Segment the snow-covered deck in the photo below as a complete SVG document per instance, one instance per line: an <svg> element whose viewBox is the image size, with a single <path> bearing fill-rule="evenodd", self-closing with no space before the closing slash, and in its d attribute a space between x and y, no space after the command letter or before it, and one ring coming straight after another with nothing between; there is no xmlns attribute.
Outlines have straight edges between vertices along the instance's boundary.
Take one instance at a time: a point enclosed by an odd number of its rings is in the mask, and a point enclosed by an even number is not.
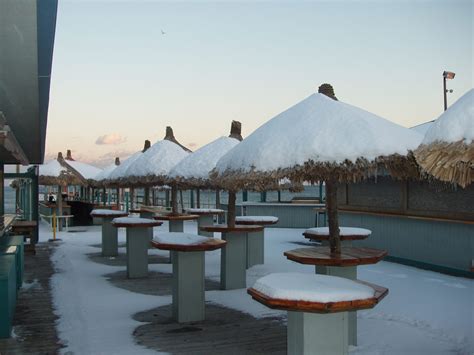
<svg viewBox="0 0 474 355"><path fill-rule="evenodd" d="M55 250L52 259L57 272L52 277L53 299L59 319L57 327L60 339L66 346L64 352L71 351L77 354L102 353L124 353L143 354L161 352L193 353L193 347L225 337L218 347L222 353L245 348L252 354L252 341L262 351L277 353L286 351L286 312L271 310L251 299L245 289L226 291L216 289L220 271L220 250L206 253L206 285L213 284L206 292L207 308L206 321L187 327L160 321L170 309L171 293L158 292L164 279L170 283L171 265L159 262L148 265L151 272L149 281L110 281L105 275L123 274L126 265L113 258L100 263L89 255L98 253L97 245L100 241L100 227L94 226L81 233L60 232L59 236L63 241ZM350 354L469 354L474 351L472 311L473 307L474 281L445 275L387 262L359 267L359 279L390 288L390 293L375 309L358 312L359 346L350 348ZM256 279L273 272L293 272L314 273L314 268L289 261L283 255L284 251L311 244L301 239L302 229L286 229L275 228L267 230L265 264L255 266L247 270L247 287L252 286ZM163 260L167 252L149 249L150 259ZM185 232L196 233L198 224L194 221L185 221ZM40 241L45 241L51 236L46 226L41 226ZM260 337L252 337L252 326L265 327L265 331L259 330ZM167 221L161 226L155 228L155 233L168 231ZM125 242L125 231L119 230L119 243ZM261 338L266 331L265 343ZM189 340L184 346L183 339ZM120 253L126 252L122 246ZM241 322L239 327L234 322Z"/></svg>

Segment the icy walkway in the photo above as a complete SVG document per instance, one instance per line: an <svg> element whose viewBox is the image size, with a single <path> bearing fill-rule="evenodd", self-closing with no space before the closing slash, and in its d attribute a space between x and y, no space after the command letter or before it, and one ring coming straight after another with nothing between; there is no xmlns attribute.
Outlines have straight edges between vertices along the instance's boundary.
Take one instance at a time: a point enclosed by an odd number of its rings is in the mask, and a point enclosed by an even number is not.
<svg viewBox="0 0 474 355"><path fill-rule="evenodd" d="M390 293L375 309L359 312L359 346L351 348L351 354L470 354L474 352L473 337L474 281L445 275L387 262L382 262L376 265L359 267L359 278L390 288ZM164 308L171 303L171 296L158 293L142 294L138 288L135 292L114 286L105 276L125 270L123 263L112 260L106 264L94 262L89 254L98 253L97 245L100 241L100 227L89 227L85 232L73 233L59 233L63 241L56 249L52 259L58 272L52 277L54 304L59 315L58 332L62 342L67 346L62 352L71 351L75 354L144 354L156 352L137 344L133 334L136 329L147 324L133 318L138 312L145 312L158 307ZM266 229L266 264L253 267L247 271L247 285L251 286L256 279L271 272L295 271L313 273L315 268L288 261L283 255L284 251L310 244L303 238L301 229ZM206 301L259 318L284 316L284 312L270 310L256 302L243 289L231 291L212 290L206 292ZM220 251L206 253L206 277L215 281L219 280ZM150 265L149 270L161 273L171 273L171 265L160 263ZM195 222L185 222L185 232L195 232L197 227ZM40 238L45 241L51 235L43 225ZM168 230L167 223L155 229L155 233ZM164 256L168 253L150 249L150 254ZM119 231L119 242L125 242L125 231Z"/></svg>

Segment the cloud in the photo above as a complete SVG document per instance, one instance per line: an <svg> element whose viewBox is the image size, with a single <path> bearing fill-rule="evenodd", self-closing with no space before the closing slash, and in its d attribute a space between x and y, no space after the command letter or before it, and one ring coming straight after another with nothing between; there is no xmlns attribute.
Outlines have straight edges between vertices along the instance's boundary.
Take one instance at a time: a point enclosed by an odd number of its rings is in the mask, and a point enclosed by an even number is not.
<svg viewBox="0 0 474 355"><path fill-rule="evenodd" d="M90 158L82 160L83 161L95 166L102 168L106 167L114 163L115 159L115 157L119 157L121 162L122 162L135 152L130 150L122 150L120 151L112 151L95 158Z"/></svg>
<svg viewBox="0 0 474 355"><path fill-rule="evenodd" d="M117 145L125 142L126 141L126 137L124 137L118 134L114 133L110 134L108 134L101 136L98 137L95 143L95 144L100 145Z"/></svg>
<svg viewBox="0 0 474 355"><path fill-rule="evenodd" d="M193 142L189 143L188 142L188 146L189 148L193 148L197 147L197 143Z"/></svg>

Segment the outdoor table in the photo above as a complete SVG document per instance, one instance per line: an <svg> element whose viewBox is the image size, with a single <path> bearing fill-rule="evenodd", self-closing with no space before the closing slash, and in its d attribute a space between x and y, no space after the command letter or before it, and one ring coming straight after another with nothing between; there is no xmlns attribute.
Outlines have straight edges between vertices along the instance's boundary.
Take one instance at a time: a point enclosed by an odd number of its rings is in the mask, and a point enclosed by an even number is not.
<svg viewBox="0 0 474 355"><path fill-rule="evenodd" d="M147 219L134 217L123 217L119 218L115 218L112 222L112 226L117 228L122 227L126 227L126 240L127 262L127 278L135 278L146 277L148 274L148 247L150 242L149 237L149 230L156 226L160 226L163 222L156 221L151 219Z"/></svg>
<svg viewBox="0 0 474 355"><path fill-rule="evenodd" d="M24 236L25 240L29 239L29 244L24 244L25 251L29 251L35 254L35 249L34 232L37 227L37 221L21 221L15 220L11 226L11 230L13 234L22 235Z"/></svg>
<svg viewBox="0 0 474 355"><path fill-rule="evenodd" d="M225 213L225 211L221 209L212 209L194 208L186 209L186 212L198 216L198 234L203 236L212 237L215 235L211 232L208 232L201 230L201 226L210 225L214 224L214 215L221 215Z"/></svg>
<svg viewBox="0 0 474 355"><path fill-rule="evenodd" d="M102 256L106 256L109 257L118 255L118 238L117 229L113 227L111 223L114 218L128 216L128 213L124 211L111 210L103 209L95 209L90 213L91 217L100 218L102 219Z"/></svg>
<svg viewBox="0 0 474 355"><path fill-rule="evenodd" d="M363 240L367 238L372 234L371 230L363 228L349 227L339 227L340 239L343 246L352 246L352 241L359 240ZM329 245L329 227L318 227L316 228L309 228L303 232L304 237L311 240L322 242L322 244L326 246Z"/></svg>
<svg viewBox="0 0 474 355"><path fill-rule="evenodd" d="M173 318L180 323L204 320L205 316L205 257L204 252L218 249L223 247L227 241L186 233L182 233L170 232L157 234L152 242L153 247L163 250L169 250L172 254L173 276L172 301L172 306Z"/></svg>
<svg viewBox="0 0 474 355"><path fill-rule="evenodd" d="M264 264L264 228L262 230L254 232L247 233L247 268L251 267L255 265ZM237 216L234 222L238 225L258 225L263 226L272 225L278 223L278 217L270 216Z"/></svg>
<svg viewBox="0 0 474 355"><path fill-rule="evenodd" d="M363 265L374 264L382 260L387 255L387 251L383 250L369 248L341 247L341 255L333 254L328 246L322 246L318 247L313 247L296 249L284 252L284 254L288 259L302 264L315 265L315 270L317 274L336 276L342 277L353 280L357 280L357 265ZM349 345L357 345L357 319L356 312L350 312L349 317Z"/></svg>
<svg viewBox="0 0 474 355"><path fill-rule="evenodd" d="M287 336L287 354L310 354L314 355L339 354L344 355L348 353L347 329L348 325L348 311L354 311L373 308L382 299L388 294L388 289L377 285L330 276L292 273L286 274L271 274L259 279L253 287L247 290L253 299L270 308L288 311Z"/></svg>
<svg viewBox="0 0 474 355"><path fill-rule="evenodd" d="M247 233L251 232L255 232L263 230L263 226L251 225L237 225L234 227L229 227L226 225L213 225L209 226L202 226L201 229L208 232L221 232L223 241L224 240L228 242L221 252L221 260L220 285L221 289L226 290L244 288L246 287L247 243Z"/></svg>
<svg viewBox="0 0 474 355"><path fill-rule="evenodd" d="M187 214L169 214L165 215L157 215L153 217L155 220L164 221L168 221L169 223L169 232L183 232L184 228L183 221L188 220L193 220L198 219L199 216L194 214L193 215Z"/></svg>

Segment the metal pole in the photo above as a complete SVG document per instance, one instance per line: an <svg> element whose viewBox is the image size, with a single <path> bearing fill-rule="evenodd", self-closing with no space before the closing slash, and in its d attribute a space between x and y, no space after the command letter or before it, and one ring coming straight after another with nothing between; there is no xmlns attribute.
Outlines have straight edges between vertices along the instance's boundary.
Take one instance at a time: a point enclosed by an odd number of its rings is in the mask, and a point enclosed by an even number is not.
<svg viewBox="0 0 474 355"><path fill-rule="evenodd" d="M443 89L444 105L444 111L448 110L447 109L447 98L446 81L446 77L443 73Z"/></svg>

